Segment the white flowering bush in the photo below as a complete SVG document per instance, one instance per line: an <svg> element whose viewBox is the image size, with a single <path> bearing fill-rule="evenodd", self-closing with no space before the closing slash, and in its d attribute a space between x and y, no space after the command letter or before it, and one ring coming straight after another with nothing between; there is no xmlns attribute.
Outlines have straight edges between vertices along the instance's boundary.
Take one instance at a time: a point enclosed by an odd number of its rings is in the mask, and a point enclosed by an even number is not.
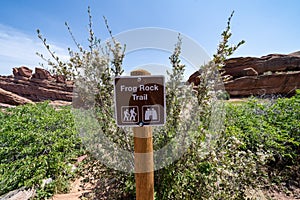
<svg viewBox="0 0 300 200"><path fill-rule="evenodd" d="M228 40L231 36L230 29L230 25L231 15L228 21L228 25L226 29L222 34L222 41L214 58L214 60L201 68L200 83L192 95L184 95L189 106L197 107L192 115L194 122L200 121L200 123L191 124L197 128L186 134L192 135L192 141L182 137L181 141L189 143L187 152L178 160L172 163L166 167L155 172L156 199L238 199L255 198L255 194L248 192L259 190L261 186L266 180L264 173L264 165L267 161L270 155L261 147L253 151L244 149L245 142L234 136L234 133L227 132L226 126L216 125L226 118L221 98L224 91L222 87L222 67L227 56L232 54L244 41L240 42L237 46L228 47ZM180 117L180 113L184 112L184 105L188 105L180 99L176 99L177 95L184 91L178 84L174 89L174 85L169 86L171 91L167 91L167 97L169 109L168 113L175 114L173 118L168 121L165 129L169 134L160 134L161 138L157 138L158 142L167 141L177 132L185 125ZM169 76L179 83L183 74L185 67L180 60L180 38L170 59L174 71ZM218 115L212 116L214 109L218 109ZM192 89L186 86L186 90Z"/></svg>
<svg viewBox="0 0 300 200"><path fill-rule="evenodd" d="M168 72L169 80L166 84L166 95L168 119L165 126L155 128L154 131L158 132L153 139L154 143L154 149L158 150L167 144L173 142L167 152L166 157L172 157L175 153L184 152L176 161L167 163L165 167L155 171L155 199L246 199L249 192L260 187L263 166L268 157L268 153L262 146L253 150L245 150L245 141L241 140L232 133L228 133L222 123L225 118L224 105L221 99L224 89L222 83L222 69L226 57L231 55L244 41L232 46L227 45L231 36L230 29L230 23L233 12L222 35L222 39L212 61L201 67L200 83L195 89L194 85L182 85L185 68L180 59L181 47L182 42L180 36L170 59L172 71ZM39 31L38 36L44 43L54 61L49 60L40 55L52 67L55 74L61 74L74 81L76 86L74 104L75 108L74 113L79 120L77 126L87 150L91 152L91 158L83 172L87 175L85 181L94 183L97 187L88 197L102 199L134 199L135 195L134 175L115 170L102 164L99 159L108 161L125 168L132 163L119 163L117 148L133 152L133 137L115 125L113 104L113 78L123 73L122 64L125 53L125 47L115 40L108 26L107 27L112 39L104 45L95 37L92 27L92 18L89 8L89 46L87 50L76 42L69 26L66 24L79 51L69 49L70 59L66 62L61 61L52 51ZM108 142L113 142L116 146L110 146ZM192 110L186 114L185 110ZM188 115L189 120L184 119ZM104 138L109 138L105 142Z"/></svg>

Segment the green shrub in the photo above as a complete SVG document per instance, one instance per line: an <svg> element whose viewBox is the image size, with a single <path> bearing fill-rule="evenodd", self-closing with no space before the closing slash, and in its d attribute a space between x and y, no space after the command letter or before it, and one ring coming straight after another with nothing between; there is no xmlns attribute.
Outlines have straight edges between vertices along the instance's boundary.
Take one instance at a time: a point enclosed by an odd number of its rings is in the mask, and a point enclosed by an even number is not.
<svg viewBox="0 0 300 200"><path fill-rule="evenodd" d="M40 103L35 105L26 105L8 109L0 113L0 181L1 185L0 190L0 195L21 187L25 186L29 188L34 187L38 189L38 194L46 194L42 192L48 190L47 195L51 195L54 191L59 192L67 191L67 179L71 177L71 167L67 165L82 152L81 143L76 134L74 127L74 120L69 108L62 108L57 111L46 103ZM44 188L41 187L43 179L47 179L52 178L54 182Z"/></svg>
<svg viewBox="0 0 300 200"><path fill-rule="evenodd" d="M262 146L265 151L269 151L270 155L271 155L268 161L269 172L269 178L273 181L286 181L292 177L293 170L290 170L292 166L299 166L300 144L300 112L299 108L300 104L299 90L296 95L290 98L282 98L266 100L252 99L245 103L241 104L227 104L227 115L228 113L226 128L227 126L227 134L233 135L243 142L244 144L242 148L245 150L247 149L256 152Z"/></svg>

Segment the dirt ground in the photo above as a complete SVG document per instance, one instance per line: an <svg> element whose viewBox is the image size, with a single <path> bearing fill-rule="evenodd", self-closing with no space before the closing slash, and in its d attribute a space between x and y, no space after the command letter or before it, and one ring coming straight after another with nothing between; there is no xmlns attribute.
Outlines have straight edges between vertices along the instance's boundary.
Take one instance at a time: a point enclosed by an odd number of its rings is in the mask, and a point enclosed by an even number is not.
<svg viewBox="0 0 300 200"><path fill-rule="evenodd" d="M71 185L71 189L69 193L67 194L57 194L53 196L51 200L80 200L80 197L85 193L91 192L93 188L91 185L87 185L83 190L81 187L81 180L84 178L77 178ZM294 188L293 194L291 193L288 195L282 192L274 191L270 191L258 192L262 195L258 195L259 197L255 199L260 200L269 200L270 198L265 197L267 196L271 197L272 200L300 200L300 188L296 188L295 190Z"/></svg>
<svg viewBox="0 0 300 200"><path fill-rule="evenodd" d="M274 191L270 192L270 191L267 192L270 197L275 200L299 200L300 198L300 189L296 189L296 192L295 190L293 195L292 193L289 197L288 195L281 192Z"/></svg>
<svg viewBox="0 0 300 200"><path fill-rule="evenodd" d="M57 194L52 197L51 200L80 200L80 197L85 193L91 192L94 186L88 185L83 189L81 186L81 180L83 179L82 177L77 179L71 184L71 189L69 193L67 194Z"/></svg>

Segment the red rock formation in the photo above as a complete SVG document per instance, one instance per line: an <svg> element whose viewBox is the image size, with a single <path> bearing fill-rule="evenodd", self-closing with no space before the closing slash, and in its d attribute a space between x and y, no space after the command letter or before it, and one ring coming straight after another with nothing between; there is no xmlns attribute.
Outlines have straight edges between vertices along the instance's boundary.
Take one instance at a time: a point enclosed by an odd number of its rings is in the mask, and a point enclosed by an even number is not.
<svg viewBox="0 0 300 200"><path fill-rule="evenodd" d="M34 78L44 80L51 80L55 79L51 76L50 72L44 69L40 68L35 68L35 73L34 73L32 78Z"/></svg>
<svg viewBox="0 0 300 200"><path fill-rule="evenodd" d="M263 95L280 94L286 96L290 96L294 94L296 89L300 87L300 71L298 72L283 73L266 75L256 76L248 76L242 77L229 81L225 83L225 89L232 97L237 96Z"/></svg>
<svg viewBox="0 0 300 200"><path fill-rule="evenodd" d="M230 94L231 97L244 96L259 95L280 94L286 96L290 96L294 94L296 89L300 89L300 52L296 52L288 55L278 54L271 54L260 58L252 57L241 57L228 59L224 68L225 71L224 76L228 76L232 78L224 83L226 91ZM200 78L199 79L200 72L196 72L189 77L189 83L194 82L195 85L199 84Z"/></svg>
<svg viewBox="0 0 300 200"><path fill-rule="evenodd" d="M286 55L280 54L271 54L266 56L262 56L261 58L249 57L241 57L228 59L226 62L226 66L224 68L226 72L226 74L233 76L235 78L245 76L242 71L248 68L252 68L254 70L260 75L264 74L266 72L283 72L296 71L300 71L300 58L299 56L295 56L295 54Z"/></svg>
<svg viewBox="0 0 300 200"><path fill-rule="evenodd" d="M67 101L72 102L73 85L66 81L64 77L59 76L59 78L52 77L50 73L44 69L36 68L34 74L29 76L31 70L25 67L18 68L13 68L14 76L0 76L0 88L5 91L12 93L18 96L26 99L29 101L37 102L47 100L56 100ZM16 105L14 101L9 102L4 96L0 96L0 103L6 103ZM23 104L21 101L19 104Z"/></svg>
<svg viewBox="0 0 300 200"><path fill-rule="evenodd" d="M29 103L34 103L30 100L25 98L8 91L4 90L0 88L0 97L1 103L12 105L21 105Z"/></svg>
<svg viewBox="0 0 300 200"><path fill-rule="evenodd" d="M15 77L19 77L17 76L29 78L32 76L32 70L24 66L17 68L13 68L13 73Z"/></svg>
<svg viewBox="0 0 300 200"><path fill-rule="evenodd" d="M66 83L66 77L62 75L57 75L53 77L55 78L57 83Z"/></svg>
<svg viewBox="0 0 300 200"><path fill-rule="evenodd" d="M224 76L231 76L230 80L224 83L225 88L231 97L257 95L280 94L288 96L292 95L295 91L295 90L300 88L300 52L296 52L288 55L276 54L271 54L260 58L250 57L245 57L233 58L226 60L225 72ZM62 76L53 76L46 70L37 67L34 74L32 76L32 70L23 66L18 68L14 68L13 71L14 76L0 76L0 103L5 103L13 105L23 104L29 102L37 102L46 100L59 101L66 101L71 102L73 93L73 82L67 80ZM189 77L189 83L194 82L197 86L201 79L201 71L197 71Z"/></svg>

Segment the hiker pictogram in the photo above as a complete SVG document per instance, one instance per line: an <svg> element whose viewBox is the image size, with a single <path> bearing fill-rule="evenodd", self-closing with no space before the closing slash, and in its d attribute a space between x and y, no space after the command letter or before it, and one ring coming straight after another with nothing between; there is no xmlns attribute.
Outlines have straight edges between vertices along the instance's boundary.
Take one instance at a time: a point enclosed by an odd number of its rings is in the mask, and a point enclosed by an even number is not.
<svg viewBox="0 0 300 200"><path fill-rule="evenodd" d="M130 122L138 122L138 107L136 106L122 106L122 113L123 111L122 121L123 123Z"/></svg>

